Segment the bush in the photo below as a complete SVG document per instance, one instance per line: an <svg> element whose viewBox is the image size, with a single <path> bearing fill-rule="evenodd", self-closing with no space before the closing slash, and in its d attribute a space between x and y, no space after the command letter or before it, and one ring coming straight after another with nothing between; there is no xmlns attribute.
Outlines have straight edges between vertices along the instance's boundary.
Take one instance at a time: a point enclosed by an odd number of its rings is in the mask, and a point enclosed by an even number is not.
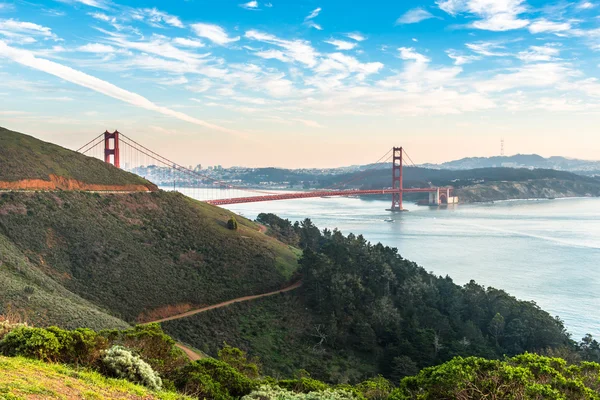
<svg viewBox="0 0 600 400"><path fill-rule="evenodd" d="M55 334L45 329L22 326L10 331L0 342L0 353L9 356L20 356L39 359L45 361L57 361L60 355L61 345Z"/></svg>
<svg viewBox="0 0 600 400"><path fill-rule="evenodd" d="M125 379L132 382L141 384L154 390L160 390L162 386L162 380L149 364L144 361L139 357L134 355L131 351L121 346L113 346L106 352L102 362L106 373L115 377Z"/></svg>
<svg viewBox="0 0 600 400"><path fill-rule="evenodd" d="M228 364L247 377L253 379L260 377L260 369L257 358L250 361L247 358L247 353L237 348L230 346L225 343L223 348L217 352L220 360Z"/></svg>
<svg viewBox="0 0 600 400"><path fill-rule="evenodd" d="M292 390L290 391L305 393L323 391L330 389L328 385L320 381L313 379L309 377L301 377L297 379L292 379L280 380L277 385L283 389Z"/></svg>
<svg viewBox="0 0 600 400"><path fill-rule="evenodd" d="M182 368L175 380L175 386L184 393L196 396L200 398L225 399L237 398L248 394L257 387L257 383L248 378L231 366L222 361L206 358L191 363Z"/></svg>
<svg viewBox="0 0 600 400"><path fill-rule="evenodd" d="M236 219L233 216L228 220L227 225L228 229L233 230L237 230L238 228L238 224Z"/></svg>
<svg viewBox="0 0 600 400"><path fill-rule="evenodd" d="M159 324L149 324L145 325L138 325L131 329L125 330L113 330L99 332L113 344L117 344L133 350L156 371L163 377L171 377L179 368L188 363L188 359L182 351L175 346L176 343L170 336L166 335Z"/></svg>
<svg viewBox="0 0 600 400"><path fill-rule="evenodd" d="M393 389L392 384L386 379L381 376L376 377L365 381L357 385L356 387L359 392L361 392L364 397L369 400L386 400Z"/></svg>
<svg viewBox="0 0 600 400"><path fill-rule="evenodd" d="M355 400L359 398L356 395L349 391L343 390L327 389L323 391L304 393L298 393L274 386L263 385L258 389L243 397L242 400L324 400Z"/></svg>
<svg viewBox="0 0 600 400"><path fill-rule="evenodd" d="M89 366L93 366L97 364L102 354L108 347L108 340L98 334L94 331L86 328L79 328L70 332L57 327L51 327L46 330L55 335L58 340L60 345L60 349L58 361L70 364Z"/></svg>

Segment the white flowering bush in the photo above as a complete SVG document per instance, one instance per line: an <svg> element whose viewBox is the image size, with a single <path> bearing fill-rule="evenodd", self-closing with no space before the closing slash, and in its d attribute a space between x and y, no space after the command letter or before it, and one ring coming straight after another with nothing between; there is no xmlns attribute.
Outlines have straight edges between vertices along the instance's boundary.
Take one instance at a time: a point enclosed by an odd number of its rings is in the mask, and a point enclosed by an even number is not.
<svg viewBox="0 0 600 400"><path fill-rule="evenodd" d="M139 383L153 390L160 390L162 387L162 381L158 374L152 368L152 367L138 356L134 355L131 351L121 346L112 346L105 354L102 360L105 369L107 373L118 378L125 379L132 382Z"/></svg>
<svg viewBox="0 0 600 400"><path fill-rule="evenodd" d="M359 398L351 392L343 390L327 389L323 391L304 393L298 393L274 386L263 385L258 389L243 397L242 400L356 400Z"/></svg>

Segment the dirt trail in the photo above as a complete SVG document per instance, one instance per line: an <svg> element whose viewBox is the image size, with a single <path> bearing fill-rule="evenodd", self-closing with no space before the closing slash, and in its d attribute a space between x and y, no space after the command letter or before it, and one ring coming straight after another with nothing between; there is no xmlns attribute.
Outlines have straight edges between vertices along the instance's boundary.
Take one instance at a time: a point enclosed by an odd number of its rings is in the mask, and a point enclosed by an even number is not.
<svg viewBox="0 0 600 400"><path fill-rule="evenodd" d="M227 301L213 305L200 308L188 311L187 312L164 318L144 323L145 324L158 323L185 318L196 314L223 307L236 303L248 301L256 299L275 295L281 293L287 292L299 288L302 284L301 280L285 288L281 289L275 291L257 295L246 296Z"/></svg>
<svg viewBox="0 0 600 400"><path fill-rule="evenodd" d="M258 295L246 296L209 306L193 310L180 314L165 318L144 323L144 324L159 323L184 318L210 310L227 306L235 303L247 301L270 296L290 291L298 288L303 284L299 281L285 288L275 291ZM176 346L182 350L191 361L195 361L203 358L198 353L180 343L176 343Z"/></svg>

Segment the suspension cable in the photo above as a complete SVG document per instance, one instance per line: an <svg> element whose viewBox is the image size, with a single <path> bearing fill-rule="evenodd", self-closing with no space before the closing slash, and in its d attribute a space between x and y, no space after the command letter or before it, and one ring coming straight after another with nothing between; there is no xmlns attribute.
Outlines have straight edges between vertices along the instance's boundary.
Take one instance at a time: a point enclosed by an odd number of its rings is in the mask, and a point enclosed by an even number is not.
<svg viewBox="0 0 600 400"><path fill-rule="evenodd" d="M85 148L90 144L95 141L99 138L104 135L104 132L93 139L89 141L89 142L82 146L78 149L75 151L79 152L84 148ZM88 150L89 152L89 149Z"/></svg>
<svg viewBox="0 0 600 400"><path fill-rule="evenodd" d="M339 183L328 188L333 189L340 186L344 186L358 179L366 176L372 174L372 172L377 170L375 167L380 163L384 163L388 161L391 155L387 155L394 149L389 149L387 152L374 163L373 163L368 167L362 171L357 175L345 181ZM387 158L383 161L382 160L387 156ZM367 171L371 171L368 174Z"/></svg>

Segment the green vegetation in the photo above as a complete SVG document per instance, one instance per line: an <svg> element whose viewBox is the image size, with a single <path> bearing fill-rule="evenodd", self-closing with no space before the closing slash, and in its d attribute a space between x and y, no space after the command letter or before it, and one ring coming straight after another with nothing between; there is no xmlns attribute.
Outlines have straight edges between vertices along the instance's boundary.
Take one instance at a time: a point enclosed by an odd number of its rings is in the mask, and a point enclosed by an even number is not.
<svg viewBox="0 0 600 400"><path fill-rule="evenodd" d="M578 365L569 365L562 359L545 357L532 354L524 354L501 361L471 357L465 359L458 357L440 366L425 369L416 376L403 379L399 387L390 395L389 400L399 400L420 399L424 400L451 399L467 399L480 400L493 398L498 399L542 399L587 400L600 399L600 364L585 362Z"/></svg>
<svg viewBox="0 0 600 400"><path fill-rule="evenodd" d="M487 399L579 399L600 400L600 364L587 361L572 363L557 357L548 357L527 353L510 358L491 360L474 357L456 357L438 366L426 368L412 376L389 380L377 375L354 385L344 384L331 385L312 378L306 370L295 371L296 378L278 379L263 375L258 358L249 359L245 351L226 345L218 353L218 359L206 358L192 362L181 360L181 354L172 339L163 333L158 325L138 326L129 330L96 332L85 329L68 331L53 327L47 329L30 327L19 324L2 324L0 329L0 394L10 399L40 396L62 398L72 398L84 390L83 397L102 398L131 398L135 397L175 399L187 396L200 399L229 400L241 398L247 400L305 400L328 399L332 400ZM32 362L19 357L24 356L36 360L58 361L71 367ZM123 378L128 381L107 380L106 376ZM132 383L140 383L154 391L148 391ZM159 392L161 387L167 387L171 392ZM26 378L35 375L35 381Z"/></svg>
<svg viewBox="0 0 600 400"><path fill-rule="evenodd" d="M0 127L0 175L0 181L16 181L26 179L39 179L49 181L49 174L69 179L74 179L80 182L91 184L116 185L144 185L151 189L156 188L153 184L136 175L122 171L97 159L91 158L53 144L41 141L30 136Z"/></svg>
<svg viewBox="0 0 600 400"><path fill-rule="evenodd" d="M234 215L226 210L195 201L177 193L164 192L106 195L78 192L12 193L0 194L0 245L12 249L6 254L0 251L0 259L12 272L0 272L14 289L10 293L0 292L0 304L5 306L11 301L33 312L54 308L41 304L38 288L42 283L55 288L59 284L71 292L129 322L142 317L146 319L159 318L181 309L199 305L212 304L246 295L258 294L278 289L291 279L297 267L297 256L290 247L260 234L258 225L237 216L238 231L227 230L227 221ZM75 324L64 324L66 317L48 318L48 323L74 327L78 326L109 327L108 321L93 321L96 316L80 317ZM33 296L24 291L27 285L33 287ZM33 280L38 273L31 270L44 271L37 282ZM23 302L17 300L30 295L32 300ZM113 327L123 326L115 321ZM48 282L49 276L56 284Z"/></svg>
<svg viewBox="0 0 600 400"><path fill-rule="evenodd" d="M237 221L234 216L231 216L227 223L227 228L231 230L236 230L238 229L238 225Z"/></svg>
<svg viewBox="0 0 600 400"><path fill-rule="evenodd" d="M166 331L214 356L223 340L247 351L252 355L260 357L266 372L275 376L288 376L298 369L305 368L318 378L330 382L356 382L378 374L397 381L403 377L415 374L421 368L439 364L458 356L477 356L493 359L520 354L526 351L558 355L576 361L580 359L600 361L600 346L589 336L577 346L565 331L563 324L531 302L519 301L502 290L482 287L473 281L461 287L454 284L450 278L434 276L415 264L400 257L395 249L368 243L360 236L349 235L345 237L338 231L319 232L309 220L293 226L304 254L301 260L303 285L299 291L215 310L163 324ZM279 235L278 227L289 225L270 216L276 228L268 227Z"/></svg>
<svg viewBox="0 0 600 400"><path fill-rule="evenodd" d="M181 394L170 392L156 392L127 381L108 378L96 372L85 370L78 370L58 364L48 364L40 361L27 359L19 357L13 358L0 356L0 398L9 400L34 399L73 399L77 398L118 400L149 399L175 400L192 399Z"/></svg>

